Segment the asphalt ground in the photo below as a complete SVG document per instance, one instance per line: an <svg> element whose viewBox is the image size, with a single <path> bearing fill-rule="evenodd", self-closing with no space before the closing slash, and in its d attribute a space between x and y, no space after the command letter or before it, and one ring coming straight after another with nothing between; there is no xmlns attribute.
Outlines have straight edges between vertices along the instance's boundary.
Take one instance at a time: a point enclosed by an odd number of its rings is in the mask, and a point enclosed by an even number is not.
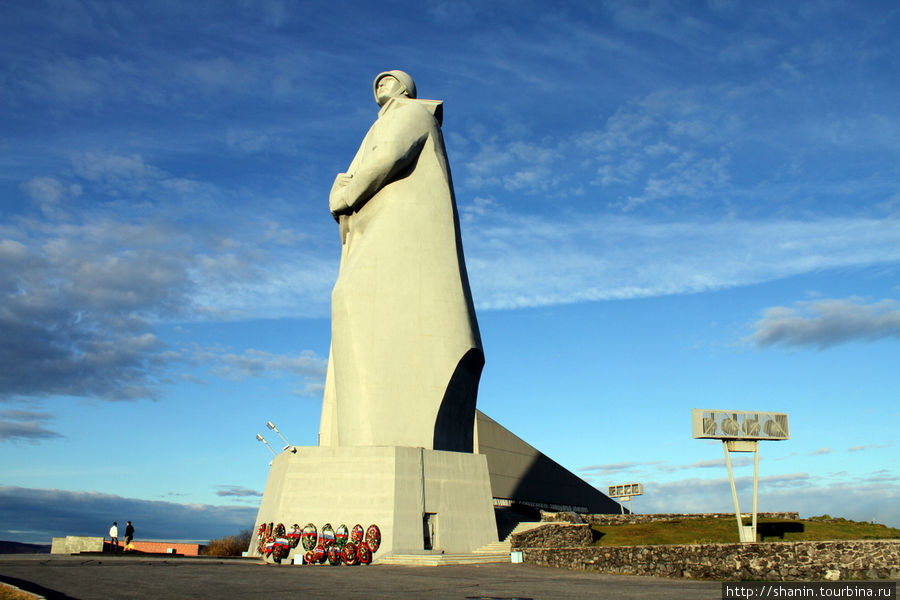
<svg viewBox="0 0 900 600"><path fill-rule="evenodd" d="M256 559L225 559L114 557L43 555L0 555L0 580L52 600L169 599L239 599L248 598L357 599L520 600L617 599L652 600L721 599L721 582L607 575L514 564L453 565L434 567L380 566L306 566L264 563Z"/></svg>

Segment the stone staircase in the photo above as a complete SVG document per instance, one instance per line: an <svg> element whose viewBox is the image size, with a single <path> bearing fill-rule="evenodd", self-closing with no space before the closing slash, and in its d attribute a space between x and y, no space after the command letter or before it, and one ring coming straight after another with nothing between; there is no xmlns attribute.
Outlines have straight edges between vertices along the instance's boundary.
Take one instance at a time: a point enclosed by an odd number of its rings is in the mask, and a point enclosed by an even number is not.
<svg viewBox="0 0 900 600"><path fill-rule="evenodd" d="M434 566L464 564L510 563L511 539L512 534L531 529L545 523L537 522L523 522L518 524L504 540L488 544L469 553L441 554L395 554L377 559L372 563L380 565L426 566Z"/></svg>

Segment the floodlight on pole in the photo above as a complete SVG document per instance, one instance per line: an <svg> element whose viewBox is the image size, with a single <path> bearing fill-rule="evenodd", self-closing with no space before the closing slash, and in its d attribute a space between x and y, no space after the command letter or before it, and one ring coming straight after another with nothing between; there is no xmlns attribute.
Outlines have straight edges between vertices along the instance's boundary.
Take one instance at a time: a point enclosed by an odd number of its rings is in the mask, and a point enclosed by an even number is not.
<svg viewBox="0 0 900 600"><path fill-rule="evenodd" d="M289 450L293 447L287 439L281 433L278 429L276 425L271 421L267 421L267 427L271 430L275 432L285 443L285 445L282 450L283 451Z"/></svg>
<svg viewBox="0 0 900 600"><path fill-rule="evenodd" d="M273 455L277 456L277 452L273 449L263 436L259 434L256 434L256 439L260 442L264 444L273 454Z"/></svg>
<svg viewBox="0 0 900 600"><path fill-rule="evenodd" d="M759 453L758 444L761 440L781 441L789 439L788 414L753 411L732 411L693 409L692 414L693 439L718 439L722 441L732 494L740 542L756 542L757 522ZM741 517L734 476L730 456L730 452L754 452L754 466L752 508L752 520L750 526L744 526Z"/></svg>

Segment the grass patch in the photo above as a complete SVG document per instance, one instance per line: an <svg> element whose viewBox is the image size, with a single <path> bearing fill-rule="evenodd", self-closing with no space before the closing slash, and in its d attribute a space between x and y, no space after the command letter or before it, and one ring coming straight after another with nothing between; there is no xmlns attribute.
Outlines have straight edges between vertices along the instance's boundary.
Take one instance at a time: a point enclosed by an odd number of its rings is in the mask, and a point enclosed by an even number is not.
<svg viewBox="0 0 900 600"><path fill-rule="evenodd" d="M665 522L591 526L599 539L593 545L613 546L714 543L738 543L737 520L724 518L706 518ZM884 525L850 521L845 519L835 519L826 516L797 520L766 519L758 521L758 533L767 534L757 541L809 541L834 540L900 539L900 529L888 527ZM746 525L750 525L750 520L745 520Z"/></svg>
<svg viewBox="0 0 900 600"><path fill-rule="evenodd" d="M0 583L0 600L35 600L37 596L7 585L3 583Z"/></svg>

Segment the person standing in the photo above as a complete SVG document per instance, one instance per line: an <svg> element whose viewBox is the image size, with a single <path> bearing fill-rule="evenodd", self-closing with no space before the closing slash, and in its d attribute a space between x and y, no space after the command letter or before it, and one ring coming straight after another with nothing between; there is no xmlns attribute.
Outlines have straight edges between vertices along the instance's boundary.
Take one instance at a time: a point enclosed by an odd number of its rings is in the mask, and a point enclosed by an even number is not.
<svg viewBox="0 0 900 600"><path fill-rule="evenodd" d="M124 542L126 551L133 540L134 534L134 528L131 521L127 521L125 532Z"/></svg>
<svg viewBox="0 0 900 600"><path fill-rule="evenodd" d="M110 543L112 552L117 552L119 548L118 531L117 522L114 522L109 530Z"/></svg>

